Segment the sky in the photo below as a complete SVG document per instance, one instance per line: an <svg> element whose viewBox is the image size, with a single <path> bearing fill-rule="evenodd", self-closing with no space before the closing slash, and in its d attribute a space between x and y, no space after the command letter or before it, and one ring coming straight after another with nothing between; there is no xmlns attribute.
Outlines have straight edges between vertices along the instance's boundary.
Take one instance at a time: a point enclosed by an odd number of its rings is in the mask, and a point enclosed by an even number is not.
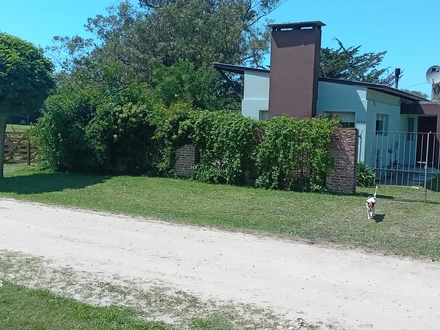
<svg viewBox="0 0 440 330"><path fill-rule="evenodd" d="M374 52L387 51L383 64L384 68L390 67L390 73L397 67L403 69L403 76L399 84L399 88L423 91L430 96L432 88L426 79L426 70L433 65L440 65L440 34L437 23L438 0L426 0L415 2L411 0L374 0L364 1L342 0L287 0L268 17L276 23L320 20L326 24L322 29L322 46L335 48L338 46L334 38L340 39L346 47L362 45L361 52ZM105 7L119 4L120 0L24 0L18 1L0 0L1 15L0 20L0 31L14 35L43 47L52 45L52 36L72 36L77 35L88 37L84 28L87 18L106 13ZM137 0L130 0L136 4Z"/></svg>

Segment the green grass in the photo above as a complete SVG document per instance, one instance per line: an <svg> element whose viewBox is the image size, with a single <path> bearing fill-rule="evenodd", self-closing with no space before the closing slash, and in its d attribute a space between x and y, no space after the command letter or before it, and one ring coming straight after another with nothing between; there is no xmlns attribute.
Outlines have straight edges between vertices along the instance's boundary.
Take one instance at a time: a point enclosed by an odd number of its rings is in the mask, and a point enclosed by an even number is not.
<svg viewBox="0 0 440 330"><path fill-rule="evenodd" d="M12 124L8 124L6 130L7 132L12 131L22 132L25 131L29 130L32 126L28 125L22 125Z"/></svg>
<svg viewBox="0 0 440 330"><path fill-rule="evenodd" d="M364 203L367 196L372 193L374 189L362 188L353 196L275 191L250 188L208 184L187 180L123 176L93 176L42 171L37 168L8 165L5 170L6 179L0 185L0 196L78 207L82 208L158 218L163 220L241 230L259 231L297 239L305 239L320 243L334 243L403 255L427 257L440 260L440 194L429 191L426 204L424 191L406 187L379 186L379 190L376 220L368 221Z"/></svg>
<svg viewBox="0 0 440 330"><path fill-rule="evenodd" d="M56 329L60 330L65 329L92 329L96 330L121 329L166 330L164 329L172 329L164 323L154 322L148 322L137 319L136 314L133 310L129 309L113 307L95 307L70 299L59 297L46 291L38 290L30 290L21 286L14 285L5 281L0 289L0 327L4 330L11 330L22 329L20 330Z"/></svg>
<svg viewBox="0 0 440 330"><path fill-rule="evenodd" d="M4 282L0 289L0 329L5 330L39 330L54 329L61 330L65 329L86 330L113 330L177 330L179 327L168 325L163 322L156 322L146 321L140 318L138 313L134 309L111 306L99 307L90 305L71 299L58 296L45 290L32 290L25 287L8 282ZM206 318L194 318L190 319L189 330L233 330L233 325L223 317Z"/></svg>

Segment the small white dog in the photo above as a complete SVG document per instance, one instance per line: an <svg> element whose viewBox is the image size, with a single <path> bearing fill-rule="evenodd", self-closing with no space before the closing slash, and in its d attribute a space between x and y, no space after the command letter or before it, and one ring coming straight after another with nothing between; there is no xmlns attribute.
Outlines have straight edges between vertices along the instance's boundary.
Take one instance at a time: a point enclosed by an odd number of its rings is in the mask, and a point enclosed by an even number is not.
<svg viewBox="0 0 440 330"><path fill-rule="evenodd" d="M378 188L377 185L375 191L374 195L369 197L366 201L366 205L368 217L369 220L375 216L375 212L377 200L376 200Z"/></svg>

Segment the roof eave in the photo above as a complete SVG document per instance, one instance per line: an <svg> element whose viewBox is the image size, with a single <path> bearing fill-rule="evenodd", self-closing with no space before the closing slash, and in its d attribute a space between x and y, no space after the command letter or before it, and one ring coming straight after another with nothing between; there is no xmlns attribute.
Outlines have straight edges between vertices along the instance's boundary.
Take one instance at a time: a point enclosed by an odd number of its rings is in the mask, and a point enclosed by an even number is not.
<svg viewBox="0 0 440 330"><path fill-rule="evenodd" d="M253 72L264 73L269 74L271 70L259 68L252 68L243 66L227 64L215 62L214 61L213 66L214 68L223 70L239 74L243 74L247 71L248 72Z"/></svg>
<svg viewBox="0 0 440 330"><path fill-rule="evenodd" d="M414 102L426 102L430 103L430 101L426 99L413 94L402 91L388 86L371 83L353 81L334 78L319 77L319 81L356 86L360 86L391 95L399 97L403 99L408 100ZM213 63L213 67L219 70L223 70L231 72L238 74L243 74L247 72L270 74L270 70L266 69L258 68L252 68L243 66L227 64L215 62Z"/></svg>

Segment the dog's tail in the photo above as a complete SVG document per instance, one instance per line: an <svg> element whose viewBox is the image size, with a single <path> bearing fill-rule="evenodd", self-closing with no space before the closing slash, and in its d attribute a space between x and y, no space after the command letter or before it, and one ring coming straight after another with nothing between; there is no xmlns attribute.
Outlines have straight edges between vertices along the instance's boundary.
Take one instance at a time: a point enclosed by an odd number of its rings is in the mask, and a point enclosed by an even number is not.
<svg viewBox="0 0 440 330"><path fill-rule="evenodd" d="M375 192L374 195L373 195L376 200L378 188L376 184Z"/></svg>

